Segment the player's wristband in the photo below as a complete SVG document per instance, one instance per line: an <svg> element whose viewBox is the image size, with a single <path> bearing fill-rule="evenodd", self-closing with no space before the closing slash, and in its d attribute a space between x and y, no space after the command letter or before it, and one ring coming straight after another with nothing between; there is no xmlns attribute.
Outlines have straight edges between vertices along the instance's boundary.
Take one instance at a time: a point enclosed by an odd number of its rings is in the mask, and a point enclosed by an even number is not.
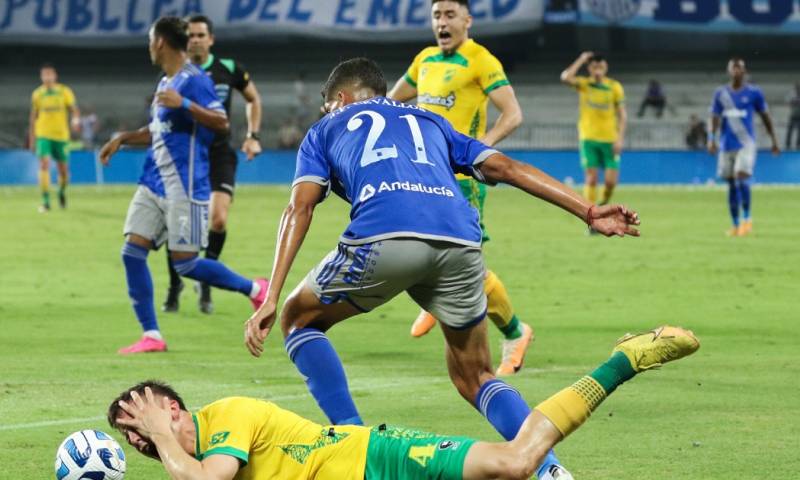
<svg viewBox="0 0 800 480"><path fill-rule="evenodd" d="M181 104L181 108L186 109L184 110L189 110L189 107L190 109L192 103L188 98L184 97L183 98Z"/></svg>
<svg viewBox="0 0 800 480"><path fill-rule="evenodd" d="M593 219L593 210L596 209L596 205L593 205L588 209L585 220L588 226L591 226Z"/></svg>

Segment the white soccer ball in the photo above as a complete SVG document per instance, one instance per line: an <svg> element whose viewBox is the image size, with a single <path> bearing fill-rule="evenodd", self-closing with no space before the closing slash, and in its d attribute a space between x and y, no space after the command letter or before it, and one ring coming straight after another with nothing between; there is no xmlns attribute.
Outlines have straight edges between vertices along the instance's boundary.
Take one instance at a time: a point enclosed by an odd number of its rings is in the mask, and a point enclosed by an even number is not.
<svg viewBox="0 0 800 480"><path fill-rule="evenodd" d="M103 432L95 430L83 430L69 435L58 448L55 463L56 480L122 480L126 470L126 462L124 452L118 443L110 436Z"/></svg>

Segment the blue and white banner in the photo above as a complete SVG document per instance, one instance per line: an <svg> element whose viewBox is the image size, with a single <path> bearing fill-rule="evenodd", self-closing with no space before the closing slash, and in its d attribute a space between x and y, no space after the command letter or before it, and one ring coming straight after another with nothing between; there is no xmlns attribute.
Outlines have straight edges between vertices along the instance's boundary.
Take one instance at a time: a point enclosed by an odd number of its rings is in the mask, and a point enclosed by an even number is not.
<svg viewBox="0 0 800 480"><path fill-rule="evenodd" d="M164 15L206 14L215 24L216 32L224 37L272 36L289 34L375 41L413 40L430 36L430 0L0 0L0 43L106 45L136 44L141 41L152 21ZM471 0L475 34L496 34L536 29L541 25L544 0Z"/></svg>
<svg viewBox="0 0 800 480"><path fill-rule="evenodd" d="M580 0L580 23L592 25L616 25L635 28L673 30L693 30L705 32L795 34L800 33L800 0Z"/></svg>

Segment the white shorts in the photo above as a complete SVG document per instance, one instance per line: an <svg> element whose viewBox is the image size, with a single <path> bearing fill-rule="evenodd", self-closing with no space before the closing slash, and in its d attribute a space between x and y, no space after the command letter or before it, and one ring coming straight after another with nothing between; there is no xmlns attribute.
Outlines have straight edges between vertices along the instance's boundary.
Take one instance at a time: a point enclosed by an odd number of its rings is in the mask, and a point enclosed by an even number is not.
<svg viewBox="0 0 800 480"><path fill-rule="evenodd" d="M719 177L727 180L736 178L737 174L742 173L752 176L756 160L756 156L757 152L755 144L749 144L738 150L726 151L720 152L718 160L718 168L717 173Z"/></svg>
<svg viewBox="0 0 800 480"><path fill-rule="evenodd" d="M140 185L134 195L130 203L123 231L124 235L134 234L143 237L152 241L157 250L166 240L169 250L183 252L197 252L207 246L208 214L208 207L207 203L192 202L189 198L176 200L159 197L149 189Z"/></svg>
<svg viewBox="0 0 800 480"><path fill-rule="evenodd" d="M470 328L483 320L487 311L487 300L484 291L485 268L480 248L449 243L408 238L395 238L362 245L347 245L341 243L320 262L305 278L305 283L324 304L347 302L363 312L369 311L385 303L404 291L421 307L432 314L443 324L456 329Z"/></svg>

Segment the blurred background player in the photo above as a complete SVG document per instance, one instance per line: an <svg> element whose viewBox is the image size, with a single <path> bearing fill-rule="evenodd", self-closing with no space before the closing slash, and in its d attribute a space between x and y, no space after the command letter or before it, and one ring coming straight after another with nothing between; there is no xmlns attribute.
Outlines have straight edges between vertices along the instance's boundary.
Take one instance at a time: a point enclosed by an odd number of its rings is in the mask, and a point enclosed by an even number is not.
<svg viewBox="0 0 800 480"><path fill-rule="evenodd" d="M499 61L485 48L468 37L472 20L468 0L433 0L432 5L432 25L437 46L425 48L416 57L406 73L388 93L388 97L401 101L416 99L417 105L444 117L461 133L477 139L489 146L495 145L510 134L522 123L523 115L513 90ZM504 336L502 348L503 356L496 373L501 376L515 374L522 366L528 347L533 339L532 327L519 321L514 312L505 286L494 272L487 270L485 289L489 302L488 316ZM456 174L462 193L478 212L484 241L490 240L483 221L484 204L487 192L486 186L465 175ZM412 326L411 333L414 337L424 336L436 325L436 319L427 312L422 311ZM494 126L487 131L487 109L489 99L501 113Z"/></svg>
<svg viewBox="0 0 800 480"><path fill-rule="evenodd" d="M245 108L248 130L241 150L246 154L248 162L262 151L259 135L261 123L261 99L259 93L248 72L237 62L231 59L217 57L209 51L215 42L213 24L209 18L203 15L196 15L188 18L189 32L188 53L192 63L199 66L209 75L215 86L216 93L230 119L233 89L239 91L247 103ZM238 160L235 150L230 146L231 137L230 132L216 134L209 153L210 165L211 196L209 218L208 244L205 251L205 258L216 260L220 257L226 238L226 229L228 214L235 188L235 178ZM167 250L167 257L170 275L170 285L162 310L166 312L176 312L179 308L179 296L184 286ZM212 313L213 307L209 284L198 283L199 293L198 305L201 312Z"/></svg>
<svg viewBox="0 0 800 480"><path fill-rule="evenodd" d="M759 114L770 137L772 154L778 155L780 151L766 101L760 88L746 82L747 70L743 59L734 56L728 63L727 70L731 80L730 84L719 87L714 94L711 107L711 134L707 150L713 155L718 154L718 176L729 182L728 201L733 227L726 233L730 236L743 236L752 232L751 205L751 180L756 160L757 148L754 124L754 112ZM716 137L721 128L719 144ZM743 220L740 223L740 207Z"/></svg>
<svg viewBox="0 0 800 480"><path fill-rule="evenodd" d="M595 203L597 199L598 170L603 170L605 184L600 201L600 206L608 203L618 182L620 163L620 156L623 148L627 121L623 86L617 81L607 77L608 64L605 58L592 52L584 52L565 70L561 73L561 81L577 90L579 97L579 118L578 127L581 164L585 174L584 195L590 202ZM586 64L589 77L578 76L578 72Z"/></svg>
<svg viewBox="0 0 800 480"><path fill-rule="evenodd" d="M167 347L159 329L155 312L152 280L147 263L148 250L158 248L166 241L176 269L181 275L249 296L256 309L263 301L267 288L265 279L249 280L233 272L216 260L199 258L198 252L206 244L208 207L210 191L208 154L216 131L223 134L229 129L225 110L215 94L213 83L201 69L187 61L187 23L176 17L163 17L155 22L149 33L149 48L151 61L165 72L157 87L151 109L150 125L136 131L122 133L103 147L100 153L101 162L106 165L111 157L122 145L149 145L148 157L136 192L130 204L124 228L126 239L122 253L129 293L135 313L144 331L142 338L134 344L119 350L120 355L166 351Z"/></svg>
<svg viewBox="0 0 800 480"><path fill-rule="evenodd" d="M56 68L50 64L43 64L40 69L41 86L34 90L31 98L32 102L29 123L29 142L39 160L39 184L42 195L42 204L39 209L40 213L50 211L50 176L49 163L51 158L55 161L58 169L59 201L61 208L66 208L66 187L69 179L68 146L70 139L70 126L76 134L80 128L80 113L74 93L68 86L58 83Z"/></svg>
<svg viewBox="0 0 800 480"><path fill-rule="evenodd" d="M692 354L700 347L692 331L663 325L649 332L621 337L610 358L589 374L538 405L512 440L501 443L479 442L467 437L444 436L393 426L319 425L267 401L243 397L231 397L218 400L191 413L178 393L167 384L156 381L142 382L121 393L109 406L106 420L140 453L162 463L171 479L247 480L281 478L299 480L484 480L489 479L528 480L547 451L581 426L608 396L639 373Z"/></svg>

